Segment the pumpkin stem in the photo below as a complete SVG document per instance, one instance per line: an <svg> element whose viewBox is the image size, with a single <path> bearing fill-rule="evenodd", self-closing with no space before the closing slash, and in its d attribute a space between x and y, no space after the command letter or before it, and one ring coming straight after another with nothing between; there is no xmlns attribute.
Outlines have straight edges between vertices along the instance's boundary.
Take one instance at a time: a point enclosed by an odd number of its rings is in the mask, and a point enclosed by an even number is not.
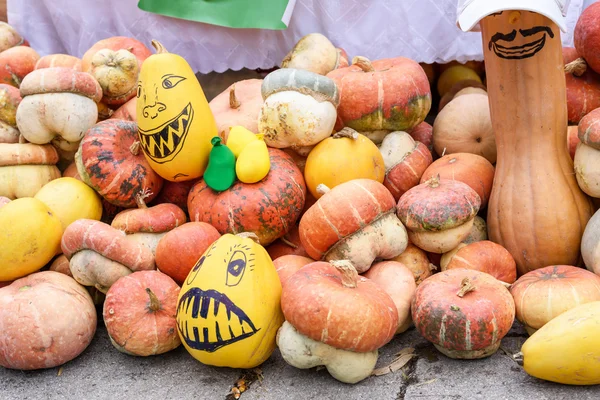
<svg viewBox="0 0 600 400"><path fill-rule="evenodd" d="M323 184L319 184L316 189L316 190L319 194L323 195L330 191L331 189L325 185Z"/></svg>
<svg viewBox="0 0 600 400"><path fill-rule="evenodd" d="M241 104L237 99L235 93L235 84L233 84L229 92L229 100L230 108L235 109L239 108Z"/></svg>
<svg viewBox="0 0 600 400"><path fill-rule="evenodd" d="M566 72L578 77L582 75L586 72L587 68L587 64L584 58L581 57L565 65L564 70Z"/></svg>
<svg viewBox="0 0 600 400"><path fill-rule="evenodd" d="M156 53L159 54L163 54L168 53L168 52L164 46L159 42L158 41L153 39L151 42L152 46L156 49Z"/></svg>
<svg viewBox="0 0 600 400"><path fill-rule="evenodd" d="M28 142L27 141L22 134L19 134L19 139L18 143L20 144L24 144Z"/></svg>
<svg viewBox="0 0 600 400"><path fill-rule="evenodd" d="M284 235L284 236L280 238L281 241L287 245L293 248L293 249L297 249L298 247L297 245L292 242L288 239L285 237L288 235Z"/></svg>
<svg viewBox="0 0 600 400"><path fill-rule="evenodd" d="M370 60L367 58L363 56L355 56L352 60L352 64L357 66L361 68L363 72L375 72L375 70Z"/></svg>
<svg viewBox="0 0 600 400"><path fill-rule="evenodd" d="M333 260L329 263L334 266L341 274L342 281L342 285L347 288L356 288L358 279L358 273L352 263L348 260Z"/></svg>
<svg viewBox="0 0 600 400"><path fill-rule="evenodd" d="M253 232L241 232L235 235L242 238L249 238L253 240L257 243L260 244L260 241L258 235L257 235Z"/></svg>
<svg viewBox="0 0 600 400"><path fill-rule="evenodd" d="M148 189L144 189L135 196L135 200L138 207L138 208L142 209L146 209L147 207L146 202L145 204L145 199L151 196L152 192Z"/></svg>
<svg viewBox="0 0 600 400"><path fill-rule="evenodd" d="M349 127L344 127L344 128L337 132L333 135L333 138L350 138L354 140L357 140L359 136L359 133L355 130Z"/></svg>
<svg viewBox="0 0 600 400"><path fill-rule="evenodd" d="M439 187L440 181L440 175L438 174L435 176L434 176L427 181L428 186L432 188L436 188Z"/></svg>
<svg viewBox="0 0 600 400"><path fill-rule="evenodd" d="M133 142L129 149L132 155L136 156L139 154L140 146L140 142L141 141L137 140Z"/></svg>
<svg viewBox="0 0 600 400"><path fill-rule="evenodd" d="M522 352L518 352L512 356L513 360L518 364L522 366L523 364L523 354Z"/></svg>
<svg viewBox="0 0 600 400"><path fill-rule="evenodd" d="M462 280L461 285L461 289L457 292L457 296L461 297L461 298L466 294L476 289L477 288L473 285L468 277L466 277Z"/></svg>
<svg viewBox="0 0 600 400"><path fill-rule="evenodd" d="M154 312L159 311L161 307L160 301L159 300L156 295L152 292L150 288L145 289L150 299L150 304L149 309Z"/></svg>

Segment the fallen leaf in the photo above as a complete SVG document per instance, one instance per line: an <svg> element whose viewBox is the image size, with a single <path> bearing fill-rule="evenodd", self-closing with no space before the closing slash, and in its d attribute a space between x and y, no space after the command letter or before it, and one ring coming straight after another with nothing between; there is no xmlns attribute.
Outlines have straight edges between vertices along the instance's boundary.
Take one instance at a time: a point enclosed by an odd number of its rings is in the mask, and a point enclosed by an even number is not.
<svg viewBox="0 0 600 400"><path fill-rule="evenodd" d="M395 372L399 370L403 367L412 359L416 356L414 348L405 348L396 354L396 358L388 365L374 370L371 375L376 376L380 376Z"/></svg>

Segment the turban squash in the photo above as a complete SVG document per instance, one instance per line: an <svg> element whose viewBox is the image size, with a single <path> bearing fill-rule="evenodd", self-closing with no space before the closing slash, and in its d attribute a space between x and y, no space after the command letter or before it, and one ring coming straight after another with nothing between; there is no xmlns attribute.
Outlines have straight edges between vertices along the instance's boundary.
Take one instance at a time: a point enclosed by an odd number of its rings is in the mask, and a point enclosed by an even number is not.
<svg viewBox="0 0 600 400"><path fill-rule="evenodd" d="M291 157L281 150L269 148L269 152L271 168L267 176L263 180L253 184L238 182L223 192L217 192L209 188L203 179L197 182L190 191L188 199L188 208L191 220L209 223L215 227L222 234L229 233L254 232L258 237L261 245L266 246L287 233L295 224L303 209L306 196L306 186L302 174Z"/></svg>

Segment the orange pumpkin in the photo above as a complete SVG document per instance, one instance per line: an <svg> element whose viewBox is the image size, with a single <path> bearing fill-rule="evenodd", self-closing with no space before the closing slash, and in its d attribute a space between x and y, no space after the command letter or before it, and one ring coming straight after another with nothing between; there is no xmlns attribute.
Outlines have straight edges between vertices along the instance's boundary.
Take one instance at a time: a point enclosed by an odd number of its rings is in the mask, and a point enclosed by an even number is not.
<svg viewBox="0 0 600 400"><path fill-rule="evenodd" d="M296 255L309 257L301 242L299 234L299 228L296 223L289 232L265 248L273 261L280 257L287 255Z"/></svg>
<svg viewBox="0 0 600 400"><path fill-rule="evenodd" d="M279 277L282 286L286 283L287 279L303 267L316 261L310 258L298 255L288 254L290 255L285 255L273 260L273 264L275 267Z"/></svg>
<svg viewBox="0 0 600 400"><path fill-rule="evenodd" d="M568 122L572 124L578 124L581 119L588 113L594 109L600 107L600 75L591 69L586 67L585 62L580 71L570 71L570 69L565 71L567 101L568 115ZM563 48L563 58L566 65L573 62L580 57L575 48Z"/></svg>
<svg viewBox="0 0 600 400"><path fill-rule="evenodd" d="M304 206L306 195L306 185L302 175L292 158L281 150L269 148L270 164L270 170L266 178L255 184L247 184L238 181L228 189L222 192L217 192L209 188L203 179L197 182L190 191L188 199L188 209L191 220L206 222L212 225L222 234L228 233L235 234L242 232L252 232L257 235L262 246L266 246L287 233L297 221Z"/></svg>
<svg viewBox="0 0 600 400"><path fill-rule="evenodd" d="M0 55L0 83L8 84L18 88L25 76L34 70L36 64L40 57L38 53L30 47L21 45L22 46L15 46L1 52Z"/></svg>
<svg viewBox="0 0 600 400"><path fill-rule="evenodd" d="M81 59L77 58L77 57L65 54L50 54L40 58L35 65L34 69L50 68L55 67L62 67L71 68L77 71L81 71L82 66L81 63Z"/></svg>
<svg viewBox="0 0 600 400"><path fill-rule="evenodd" d="M458 268L476 270L487 273L499 280L510 284L514 283L517 277L516 263L513 257L505 248L498 244L487 240L474 242L459 248L457 252L451 257L444 269L446 270Z"/></svg>

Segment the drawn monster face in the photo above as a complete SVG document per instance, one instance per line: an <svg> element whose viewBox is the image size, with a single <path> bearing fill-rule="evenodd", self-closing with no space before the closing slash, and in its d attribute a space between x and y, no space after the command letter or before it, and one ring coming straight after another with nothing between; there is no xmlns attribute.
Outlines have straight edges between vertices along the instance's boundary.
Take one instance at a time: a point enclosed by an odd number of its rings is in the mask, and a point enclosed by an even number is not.
<svg viewBox="0 0 600 400"><path fill-rule="evenodd" d="M259 332L261 328L256 326L249 314L254 306L251 296L256 287L254 283L255 254L251 246L241 243L219 245L217 240L196 264L188 276L182 290L178 305L178 329L183 340L190 349L208 352L214 352L224 347L248 338ZM246 306L251 310L243 310Z"/></svg>
<svg viewBox="0 0 600 400"><path fill-rule="evenodd" d="M489 50L493 50L496 56L505 59L523 59L532 57L537 53L542 50L548 37L552 40L555 36L550 26L535 26L525 29L514 29L508 33L498 32L492 36L488 44ZM491 15L497 18L511 18L508 12L500 12Z"/></svg>
<svg viewBox="0 0 600 400"><path fill-rule="evenodd" d="M161 164L173 160L181 150L188 135L190 126L194 116L194 109L191 102L187 100L186 91L194 89L193 84L188 78L173 74L166 74L154 80L148 80L144 85L138 84L137 101L142 103L142 110L143 119L138 119L138 126L141 146L146 155L155 162Z"/></svg>

